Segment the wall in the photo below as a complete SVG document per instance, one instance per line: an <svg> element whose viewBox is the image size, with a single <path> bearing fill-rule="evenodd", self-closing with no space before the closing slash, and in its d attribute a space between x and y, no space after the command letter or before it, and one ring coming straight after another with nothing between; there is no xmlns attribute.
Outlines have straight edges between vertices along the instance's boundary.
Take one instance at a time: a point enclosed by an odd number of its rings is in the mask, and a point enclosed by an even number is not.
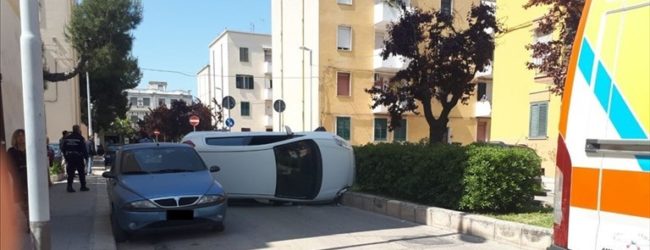
<svg viewBox="0 0 650 250"><path fill-rule="evenodd" d="M509 144L524 144L536 150L538 155L542 158L546 176L554 176L555 170L555 159L561 101L559 97L548 92L548 82L540 79L535 80L535 72L527 69L525 63L531 60L531 53L525 49L525 45L533 42L534 26L533 21L544 13L545 9L537 8L525 10L521 7L527 1L523 0L500 2L496 17L504 21L504 26L510 31L497 38L496 42L493 87L493 107L491 130L491 141L502 141ZM528 138L529 133L530 103L536 101L549 101L547 132L548 138L534 140Z"/></svg>
<svg viewBox="0 0 650 250"><path fill-rule="evenodd" d="M0 0L0 72L2 75L2 103L4 118L4 126L5 138L0 139L6 142L6 148L10 148L11 136L13 131L20 128L24 128L24 120L22 94L22 81L21 70L20 47L20 30L19 9L18 0Z"/></svg>

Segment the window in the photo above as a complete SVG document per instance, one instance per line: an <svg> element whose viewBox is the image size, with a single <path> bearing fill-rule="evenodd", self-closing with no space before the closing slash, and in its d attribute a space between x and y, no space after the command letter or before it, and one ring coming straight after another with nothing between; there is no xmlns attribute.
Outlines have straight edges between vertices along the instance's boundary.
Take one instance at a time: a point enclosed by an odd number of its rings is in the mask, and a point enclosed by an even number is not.
<svg viewBox="0 0 650 250"><path fill-rule="evenodd" d="M161 106L166 105L166 100L164 98L160 98L158 101L158 105Z"/></svg>
<svg viewBox="0 0 650 250"><path fill-rule="evenodd" d="M130 97L130 105L137 105L137 97Z"/></svg>
<svg viewBox="0 0 650 250"><path fill-rule="evenodd" d="M401 125L398 127L394 128L393 133L394 133L393 138L394 141L406 141L407 135L407 122L405 119L401 119L399 123Z"/></svg>
<svg viewBox="0 0 650 250"><path fill-rule="evenodd" d="M150 105L150 98L143 98L143 105L147 107L151 106Z"/></svg>
<svg viewBox="0 0 650 250"><path fill-rule="evenodd" d="M452 15L452 0L441 0L441 12L448 15Z"/></svg>
<svg viewBox="0 0 650 250"><path fill-rule="evenodd" d="M242 126L241 131L244 132L249 132L252 130L249 128L243 128Z"/></svg>
<svg viewBox="0 0 650 250"><path fill-rule="evenodd" d="M344 139L349 140L350 140L350 117L337 117L336 124L336 134Z"/></svg>
<svg viewBox="0 0 650 250"><path fill-rule="evenodd" d="M375 118L374 121L374 140L377 141L386 141L387 139L387 119L385 118Z"/></svg>
<svg viewBox="0 0 650 250"><path fill-rule="evenodd" d="M535 30L534 36L533 43L537 44L538 43L546 43L551 42L552 38L552 34L550 33L544 34L540 32L536 31ZM537 57L533 57L532 62L536 65L541 65L545 56L541 56ZM535 71L536 76L541 76L545 75L545 73L536 68L536 73Z"/></svg>
<svg viewBox="0 0 650 250"><path fill-rule="evenodd" d="M487 92L487 88L486 83L481 82L477 84L477 100L481 101L485 97L487 100L487 95L486 97Z"/></svg>
<svg viewBox="0 0 650 250"><path fill-rule="evenodd" d="M352 0L337 0L338 5L339 4L352 5Z"/></svg>
<svg viewBox="0 0 650 250"><path fill-rule="evenodd" d="M239 49L240 55L240 62L249 62L248 48L242 47Z"/></svg>
<svg viewBox="0 0 650 250"><path fill-rule="evenodd" d="M241 102L241 116L250 116L250 102Z"/></svg>
<svg viewBox="0 0 650 250"><path fill-rule="evenodd" d="M272 62L272 54L270 49L264 49L264 61L267 62Z"/></svg>
<svg viewBox="0 0 650 250"><path fill-rule="evenodd" d="M352 45L351 41L352 37L352 28L349 26L338 26L337 39L337 49L340 50L350 51Z"/></svg>
<svg viewBox="0 0 650 250"><path fill-rule="evenodd" d="M254 89L254 79L252 75L236 75L236 88L241 89Z"/></svg>
<svg viewBox="0 0 650 250"><path fill-rule="evenodd" d="M350 96L350 90L351 86L350 81L350 73L341 72L337 72L337 95L340 96Z"/></svg>
<svg viewBox="0 0 650 250"><path fill-rule="evenodd" d="M531 103L530 110L529 138L534 139L545 139L547 136L547 124L548 106L548 102L541 102Z"/></svg>

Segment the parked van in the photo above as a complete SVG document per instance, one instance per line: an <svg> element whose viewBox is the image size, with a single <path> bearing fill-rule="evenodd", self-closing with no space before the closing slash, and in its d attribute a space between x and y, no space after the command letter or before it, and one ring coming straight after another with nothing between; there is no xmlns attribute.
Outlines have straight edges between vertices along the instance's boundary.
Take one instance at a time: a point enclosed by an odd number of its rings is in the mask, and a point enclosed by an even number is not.
<svg viewBox="0 0 650 250"><path fill-rule="evenodd" d="M650 0L626 0L586 1L580 24L574 44L563 99L559 133L557 163L554 238L554 247L573 249L650 249L650 36Z"/></svg>
<svg viewBox="0 0 650 250"><path fill-rule="evenodd" d="M218 166L221 170L213 175L223 186L229 198L249 198L301 202L315 202L332 201L338 197L353 184L355 166L353 150L349 143L337 136L326 132L286 133L264 132L214 132L193 132L185 136L182 141L193 146L208 166Z"/></svg>

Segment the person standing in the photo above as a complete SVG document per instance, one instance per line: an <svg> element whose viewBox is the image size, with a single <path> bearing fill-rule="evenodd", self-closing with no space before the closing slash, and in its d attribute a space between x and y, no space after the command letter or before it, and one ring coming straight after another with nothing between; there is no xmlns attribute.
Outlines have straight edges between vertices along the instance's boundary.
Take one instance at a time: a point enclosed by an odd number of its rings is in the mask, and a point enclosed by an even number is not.
<svg viewBox="0 0 650 250"><path fill-rule="evenodd" d="M72 186L74 180L75 170L78 174L81 185L80 191L88 191L89 190L86 184L86 180L84 168L84 161L88 158L88 154L84 137L81 134L79 125L74 125L71 133L62 140L61 150L67 163L66 173L67 171L67 192L75 192Z"/></svg>
<svg viewBox="0 0 650 250"><path fill-rule="evenodd" d="M27 163L26 156L25 135L25 131L22 129L16 129L12 135L11 144L12 148L9 148L7 152L11 161L11 164L15 167L16 180L17 186L20 190L17 194L21 196L18 197L21 205L26 212L27 204Z"/></svg>
<svg viewBox="0 0 650 250"><path fill-rule="evenodd" d="M92 174L93 160L94 156L96 153L96 152L93 139L89 136L87 141L86 142L86 148L88 153L87 164L87 172L86 170L87 175L91 175Z"/></svg>

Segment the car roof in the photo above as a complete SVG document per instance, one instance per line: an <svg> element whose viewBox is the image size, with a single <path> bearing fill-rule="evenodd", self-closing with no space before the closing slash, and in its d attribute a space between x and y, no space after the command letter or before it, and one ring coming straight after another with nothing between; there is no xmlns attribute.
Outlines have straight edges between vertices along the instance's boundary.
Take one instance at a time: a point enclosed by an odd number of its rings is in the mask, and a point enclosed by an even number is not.
<svg viewBox="0 0 650 250"><path fill-rule="evenodd" d="M192 148L190 145L178 143L139 143L135 144L131 144L123 145L120 149L124 151L127 150L141 149L158 148Z"/></svg>
<svg viewBox="0 0 650 250"><path fill-rule="evenodd" d="M214 138L217 137L241 137L264 136L285 136L289 135L285 132L233 132L211 131L202 131L198 132L191 132L184 137L188 138L203 137L203 138L210 137ZM332 138L333 134L328 132L297 132L292 135L295 136L306 136L310 138Z"/></svg>

